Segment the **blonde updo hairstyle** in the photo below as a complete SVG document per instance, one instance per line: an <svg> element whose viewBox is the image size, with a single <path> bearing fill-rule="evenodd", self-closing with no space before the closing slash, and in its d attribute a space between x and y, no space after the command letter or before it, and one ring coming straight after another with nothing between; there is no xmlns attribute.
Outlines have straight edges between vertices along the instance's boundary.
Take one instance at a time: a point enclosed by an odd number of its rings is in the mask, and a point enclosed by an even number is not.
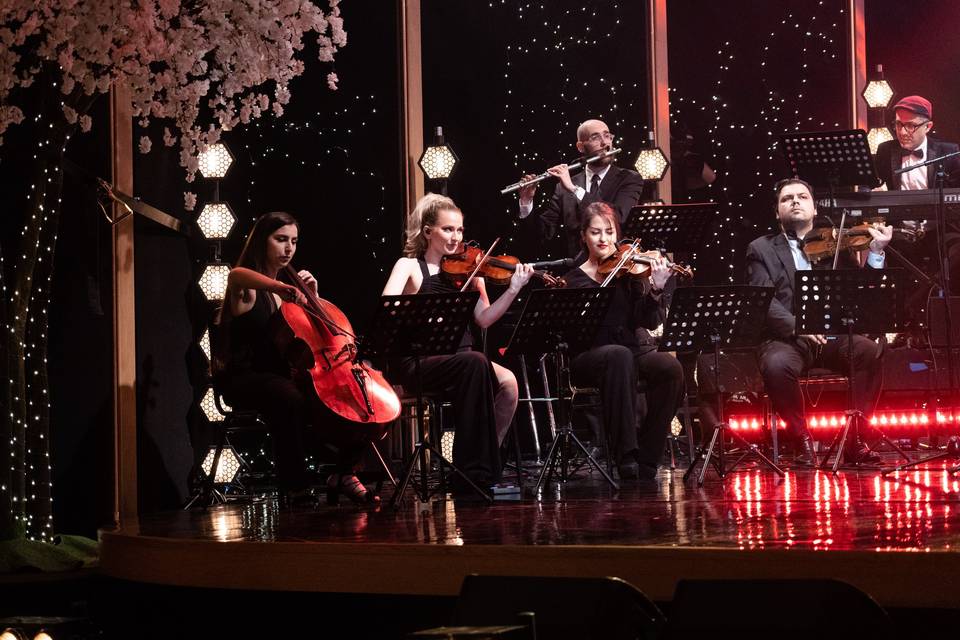
<svg viewBox="0 0 960 640"><path fill-rule="evenodd" d="M425 227L435 225L440 211L451 210L463 214L451 198L438 194L428 193L419 200L408 216L406 230L406 239L403 253L406 258L420 258L426 250L428 243L427 238L424 232Z"/></svg>

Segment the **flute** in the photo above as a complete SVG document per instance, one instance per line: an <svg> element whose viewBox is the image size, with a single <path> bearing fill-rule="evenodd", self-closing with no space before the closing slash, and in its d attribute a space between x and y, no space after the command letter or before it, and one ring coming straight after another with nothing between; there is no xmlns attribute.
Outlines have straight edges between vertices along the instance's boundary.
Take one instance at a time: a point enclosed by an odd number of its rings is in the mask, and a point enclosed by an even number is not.
<svg viewBox="0 0 960 640"><path fill-rule="evenodd" d="M549 178L554 177L548 172L544 172L529 180L516 182L502 189L501 194L503 195L511 193L531 184L538 183ZM623 149L617 148L591 157L586 159L579 159L575 162L568 165L568 170L575 170L586 164L588 164L607 157L616 155L620 153Z"/></svg>

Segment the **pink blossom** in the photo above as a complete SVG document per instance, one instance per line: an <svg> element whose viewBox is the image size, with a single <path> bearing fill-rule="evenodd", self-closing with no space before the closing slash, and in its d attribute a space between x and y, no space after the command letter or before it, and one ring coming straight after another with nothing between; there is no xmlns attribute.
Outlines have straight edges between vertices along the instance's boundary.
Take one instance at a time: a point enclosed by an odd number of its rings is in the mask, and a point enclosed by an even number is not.
<svg viewBox="0 0 960 640"><path fill-rule="evenodd" d="M332 90L337 90L338 77L336 73L330 72L326 76L328 88Z"/></svg>
<svg viewBox="0 0 960 640"><path fill-rule="evenodd" d="M184 192L184 207L186 211L192 211L195 209L197 198L196 194L189 192Z"/></svg>
<svg viewBox="0 0 960 640"><path fill-rule="evenodd" d="M150 152L152 146L152 142L148 136L140 136L138 148L141 154L146 154Z"/></svg>
<svg viewBox="0 0 960 640"><path fill-rule="evenodd" d="M172 147L177 141L177 137L173 135L167 127L164 127L163 139L164 145L168 147Z"/></svg>
<svg viewBox="0 0 960 640"><path fill-rule="evenodd" d="M326 11L314 0L258 0L255 11L239 10L237 0L136 0L0 0L0 134L24 117L12 100L18 95L15 90L29 86L44 68L59 69L60 77L55 80L67 103L63 117L89 131L91 120L85 113L78 113L78 88L87 96L106 93L115 81L123 82L130 91L134 119L147 127L154 118L168 119L179 135L164 133L164 144L181 146L180 161L190 180L197 167L196 154L200 146L216 140L222 131L263 116L268 111L279 117L290 99L289 83L304 72L304 38L312 34L319 44L318 60L332 63L335 53L348 42L337 0L330 0ZM326 77L329 89L336 90L337 76L333 72ZM264 91L273 86L272 100ZM201 114L201 105L210 107Z"/></svg>

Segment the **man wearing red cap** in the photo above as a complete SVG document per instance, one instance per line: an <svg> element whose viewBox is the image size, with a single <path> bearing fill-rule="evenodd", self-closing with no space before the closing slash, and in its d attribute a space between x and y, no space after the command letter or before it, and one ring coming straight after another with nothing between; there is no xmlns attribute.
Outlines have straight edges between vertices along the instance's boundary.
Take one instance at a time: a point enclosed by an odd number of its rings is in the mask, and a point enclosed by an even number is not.
<svg viewBox="0 0 960 640"><path fill-rule="evenodd" d="M877 155L878 174L889 190L935 189L936 166L930 165L898 175L893 174L895 170L932 159L958 150L958 145L927 137L933 126L931 102L920 96L907 96L894 105L895 117L894 127L896 139L879 144ZM960 177L960 156L945 160L946 186L955 186Z"/></svg>
<svg viewBox="0 0 960 640"><path fill-rule="evenodd" d="M889 190L936 189L936 165L929 165L897 175L895 170L958 151L958 144L941 141L928 136L928 132L933 128L932 105L927 99L917 95L904 97L894 106L895 116L894 126L896 139L882 143L878 148L876 160L878 174ZM955 295L960 294L960 237L954 233L947 233L945 239L950 265L951 292ZM928 232L925 240L912 248L906 247L900 249L909 255L921 254L920 259L925 256L937 264L936 235ZM944 160L945 187L960 187L960 155ZM917 296L925 296L925 290L917 289ZM904 221L905 226L916 226L916 222ZM916 308L912 298L908 304L908 308Z"/></svg>

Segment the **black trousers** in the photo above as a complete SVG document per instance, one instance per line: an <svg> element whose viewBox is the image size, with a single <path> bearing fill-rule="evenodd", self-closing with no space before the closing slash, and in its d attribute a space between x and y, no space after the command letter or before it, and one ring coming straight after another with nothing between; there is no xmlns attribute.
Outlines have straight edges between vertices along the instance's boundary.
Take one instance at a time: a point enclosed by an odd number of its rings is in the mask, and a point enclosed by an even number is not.
<svg viewBox="0 0 960 640"><path fill-rule="evenodd" d="M683 398L684 386L683 367L673 355L653 350L638 355L626 346L612 344L593 348L574 357L571 362L571 376L575 384L582 386L596 386L600 391L603 419L614 458L619 462L633 458L645 465L656 467L661 460L672 420ZM644 392L647 410L643 420L638 424L636 407L638 377L647 383Z"/></svg>
<svg viewBox="0 0 960 640"><path fill-rule="evenodd" d="M496 378L491 363L482 353L473 351L462 351L451 355L420 358L420 382L416 374L416 366L413 359L406 359L394 369L398 381L411 393L415 393L419 382L425 392L439 392L452 403L455 427L453 461L461 471L482 487L499 481L502 467L500 459L494 412L494 390Z"/></svg>
<svg viewBox="0 0 960 640"><path fill-rule="evenodd" d="M294 379L271 372L255 372L251 371L228 376L222 384L225 398L233 408L258 411L264 419L274 440L279 488L283 490L294 490L307 488L310 479L306 469L306 457L323 439L320 435L322 425L313 425L312 430L307 426L315 415L323 415L317 399L308 397ZM336 452L336 465L339 473L352 473L369 443L360 440L355 442L339 443L333 448ZM333 412L329 412L329 421L342 421Z"/></svg>
<svg viewBox="0 0 960 640"><path fill-rule="evenodd" d="M788 433L796 437L806 432L803 397L798 378L811 367L824 368L849 374L847 336L840 336L818 349L806 339L796 338L769 341L761 345L759 352L760 369L766 390L776 412L786 423ZM864 336L853 335L853 360L855 371L853 394L855 408L867 414L873 410L882 388L882 347Z"/></svg>

